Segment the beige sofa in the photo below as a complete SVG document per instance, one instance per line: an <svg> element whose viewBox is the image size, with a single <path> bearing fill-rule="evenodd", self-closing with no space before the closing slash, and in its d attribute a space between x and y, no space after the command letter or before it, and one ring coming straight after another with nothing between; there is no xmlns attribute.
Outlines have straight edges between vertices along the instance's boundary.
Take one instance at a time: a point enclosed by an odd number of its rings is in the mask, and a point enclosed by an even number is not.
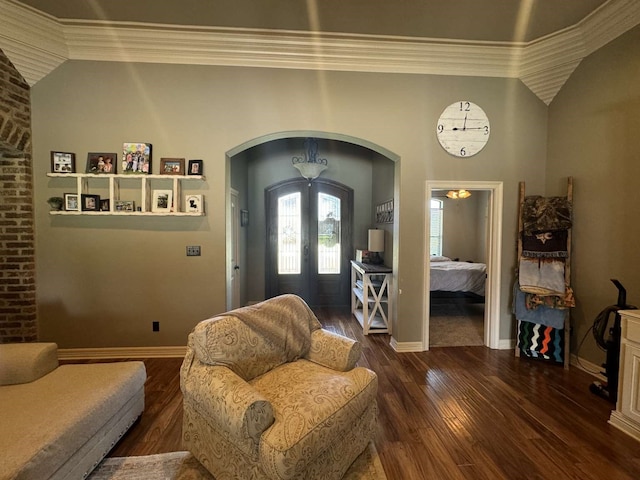
<svg viewBox="0 0 640 480"><path fill-rule="evenodd" d="M33 480L56 479L78 480L85 478L95 467L142 413L144 406L144 384L147 376L143 362L124 362L58 365L57 345L53 343L1 344L0 347L0 473L0 480L17 479Z"/></svg>
<svg viewBox="0 0 640 480"><path fill-rule="evenodd" d="M184 400L183 445L218 479L285 479L324 480L339 479L374 437L377 419L377 376L369 369L354 366L362 353L358 342L325 330L303 300L293 295L284 295L249 307L245 307L199 323L189 337L187 353L181 369L181 385Z"/></svg>

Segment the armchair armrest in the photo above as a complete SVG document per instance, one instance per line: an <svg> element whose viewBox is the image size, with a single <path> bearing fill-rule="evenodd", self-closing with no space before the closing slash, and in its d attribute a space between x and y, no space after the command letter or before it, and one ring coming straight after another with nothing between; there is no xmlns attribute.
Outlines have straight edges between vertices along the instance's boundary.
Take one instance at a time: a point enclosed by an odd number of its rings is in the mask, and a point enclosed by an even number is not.
<svg viewBox="0 0 640 480"><path fill-rule="evenodd" d="M323 329L318 329L312 332L311 339L311 346L306 358L315 363L340 371L348 371L354 368L361 355L362 349L360 342Z"/></svg>
<svg viewBox="0 0 640 480"><path fill-rule="evenodd" d="M183 364L181 384L184 400L184 408L194 410L203 417L222 435L238 445L244 445L248 452L252 449L251 445L257 444L263 431L273 424L275 418L272 406L268 400L243 379L227 367L207 365L200 362L191 356L192 363L187 369Z"/></svg>
<svg viewBox="0 0 640 480"><path fill-rule="evenodd" d="M4 344L0 345L0 385L9 385L27 383L31 382L47 374L58 367L57 348L57 344L53 343L16 343L12 344Z"/></svg>

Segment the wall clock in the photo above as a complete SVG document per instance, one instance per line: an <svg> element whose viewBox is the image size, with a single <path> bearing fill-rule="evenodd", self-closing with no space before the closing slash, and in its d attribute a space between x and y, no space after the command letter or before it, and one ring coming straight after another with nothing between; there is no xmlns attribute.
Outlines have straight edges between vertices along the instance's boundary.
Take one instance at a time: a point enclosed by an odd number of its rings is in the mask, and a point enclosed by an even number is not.
<svg viewBox="0 0 640 480"><path fill-rule="evenodd" d="M458 157L470 157L480 152L489 140L490 132L490 125L489 120L483 109L474 103L467 101L458 101L448 106L442 113L437 124L436 134L441 146L449 153Z"/></svg>

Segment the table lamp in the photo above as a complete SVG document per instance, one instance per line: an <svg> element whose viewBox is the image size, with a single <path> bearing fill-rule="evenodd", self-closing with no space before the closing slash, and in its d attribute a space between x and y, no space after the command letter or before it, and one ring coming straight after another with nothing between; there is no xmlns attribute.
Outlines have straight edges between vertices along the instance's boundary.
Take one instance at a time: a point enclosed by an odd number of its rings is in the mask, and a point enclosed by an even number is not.
<svg viewBox="0 0 640 480"><path fill-rule="evenodd" d="M370 263L378 265L382 264L383 260L379 253L384 251L384 237L385 231L380 229L368 229L368 251L372 253L370 256Z"/></svg>

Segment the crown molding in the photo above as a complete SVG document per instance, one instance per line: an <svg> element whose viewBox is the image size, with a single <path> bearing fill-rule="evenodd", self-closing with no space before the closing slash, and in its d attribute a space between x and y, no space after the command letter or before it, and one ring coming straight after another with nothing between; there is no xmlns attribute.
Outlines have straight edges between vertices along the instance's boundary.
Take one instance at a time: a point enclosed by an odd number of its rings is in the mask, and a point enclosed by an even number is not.
<svg viewBox="0 0 640 480"><path fill-rule="evenodd" d="M584 19L578 25L584 38L585 51L587 55L592 53L624 33L638 25L640 22L640 2L637 0L610 0Z"/></svg>
<svg viewBox="0 0 640 480"><path fill-rule="evenodd" d="M68 59L68 51L61 24L58 20L37 10L5 0L0 0L0 47L29 85L33 85Z"/></svg>
<svg viewBox="0 0 640 480"><path fill-rule="evenodd" d="M31 86L67 59L130 62L207 65L415 74L518 78L546 104L550 103L583 58L640 23L640 3L636 0L610 0L576 25L529 43L481 42L405 37L321 33L274 30L193 27L125 22L60 20L11 0L0 0L0 46Z"/></svg>
<svg viewBox="0 0 640 480"><path fill-rule="evenodd" d="M489 76L514 76L512 48L505 44L483 44L467 42L450 42L378 36L313 34L304 32L225 29L208 29L170 28L160 25L122 24L99 25L68 21L64 26L70 59L209 65L370 72Z"/></svg>

